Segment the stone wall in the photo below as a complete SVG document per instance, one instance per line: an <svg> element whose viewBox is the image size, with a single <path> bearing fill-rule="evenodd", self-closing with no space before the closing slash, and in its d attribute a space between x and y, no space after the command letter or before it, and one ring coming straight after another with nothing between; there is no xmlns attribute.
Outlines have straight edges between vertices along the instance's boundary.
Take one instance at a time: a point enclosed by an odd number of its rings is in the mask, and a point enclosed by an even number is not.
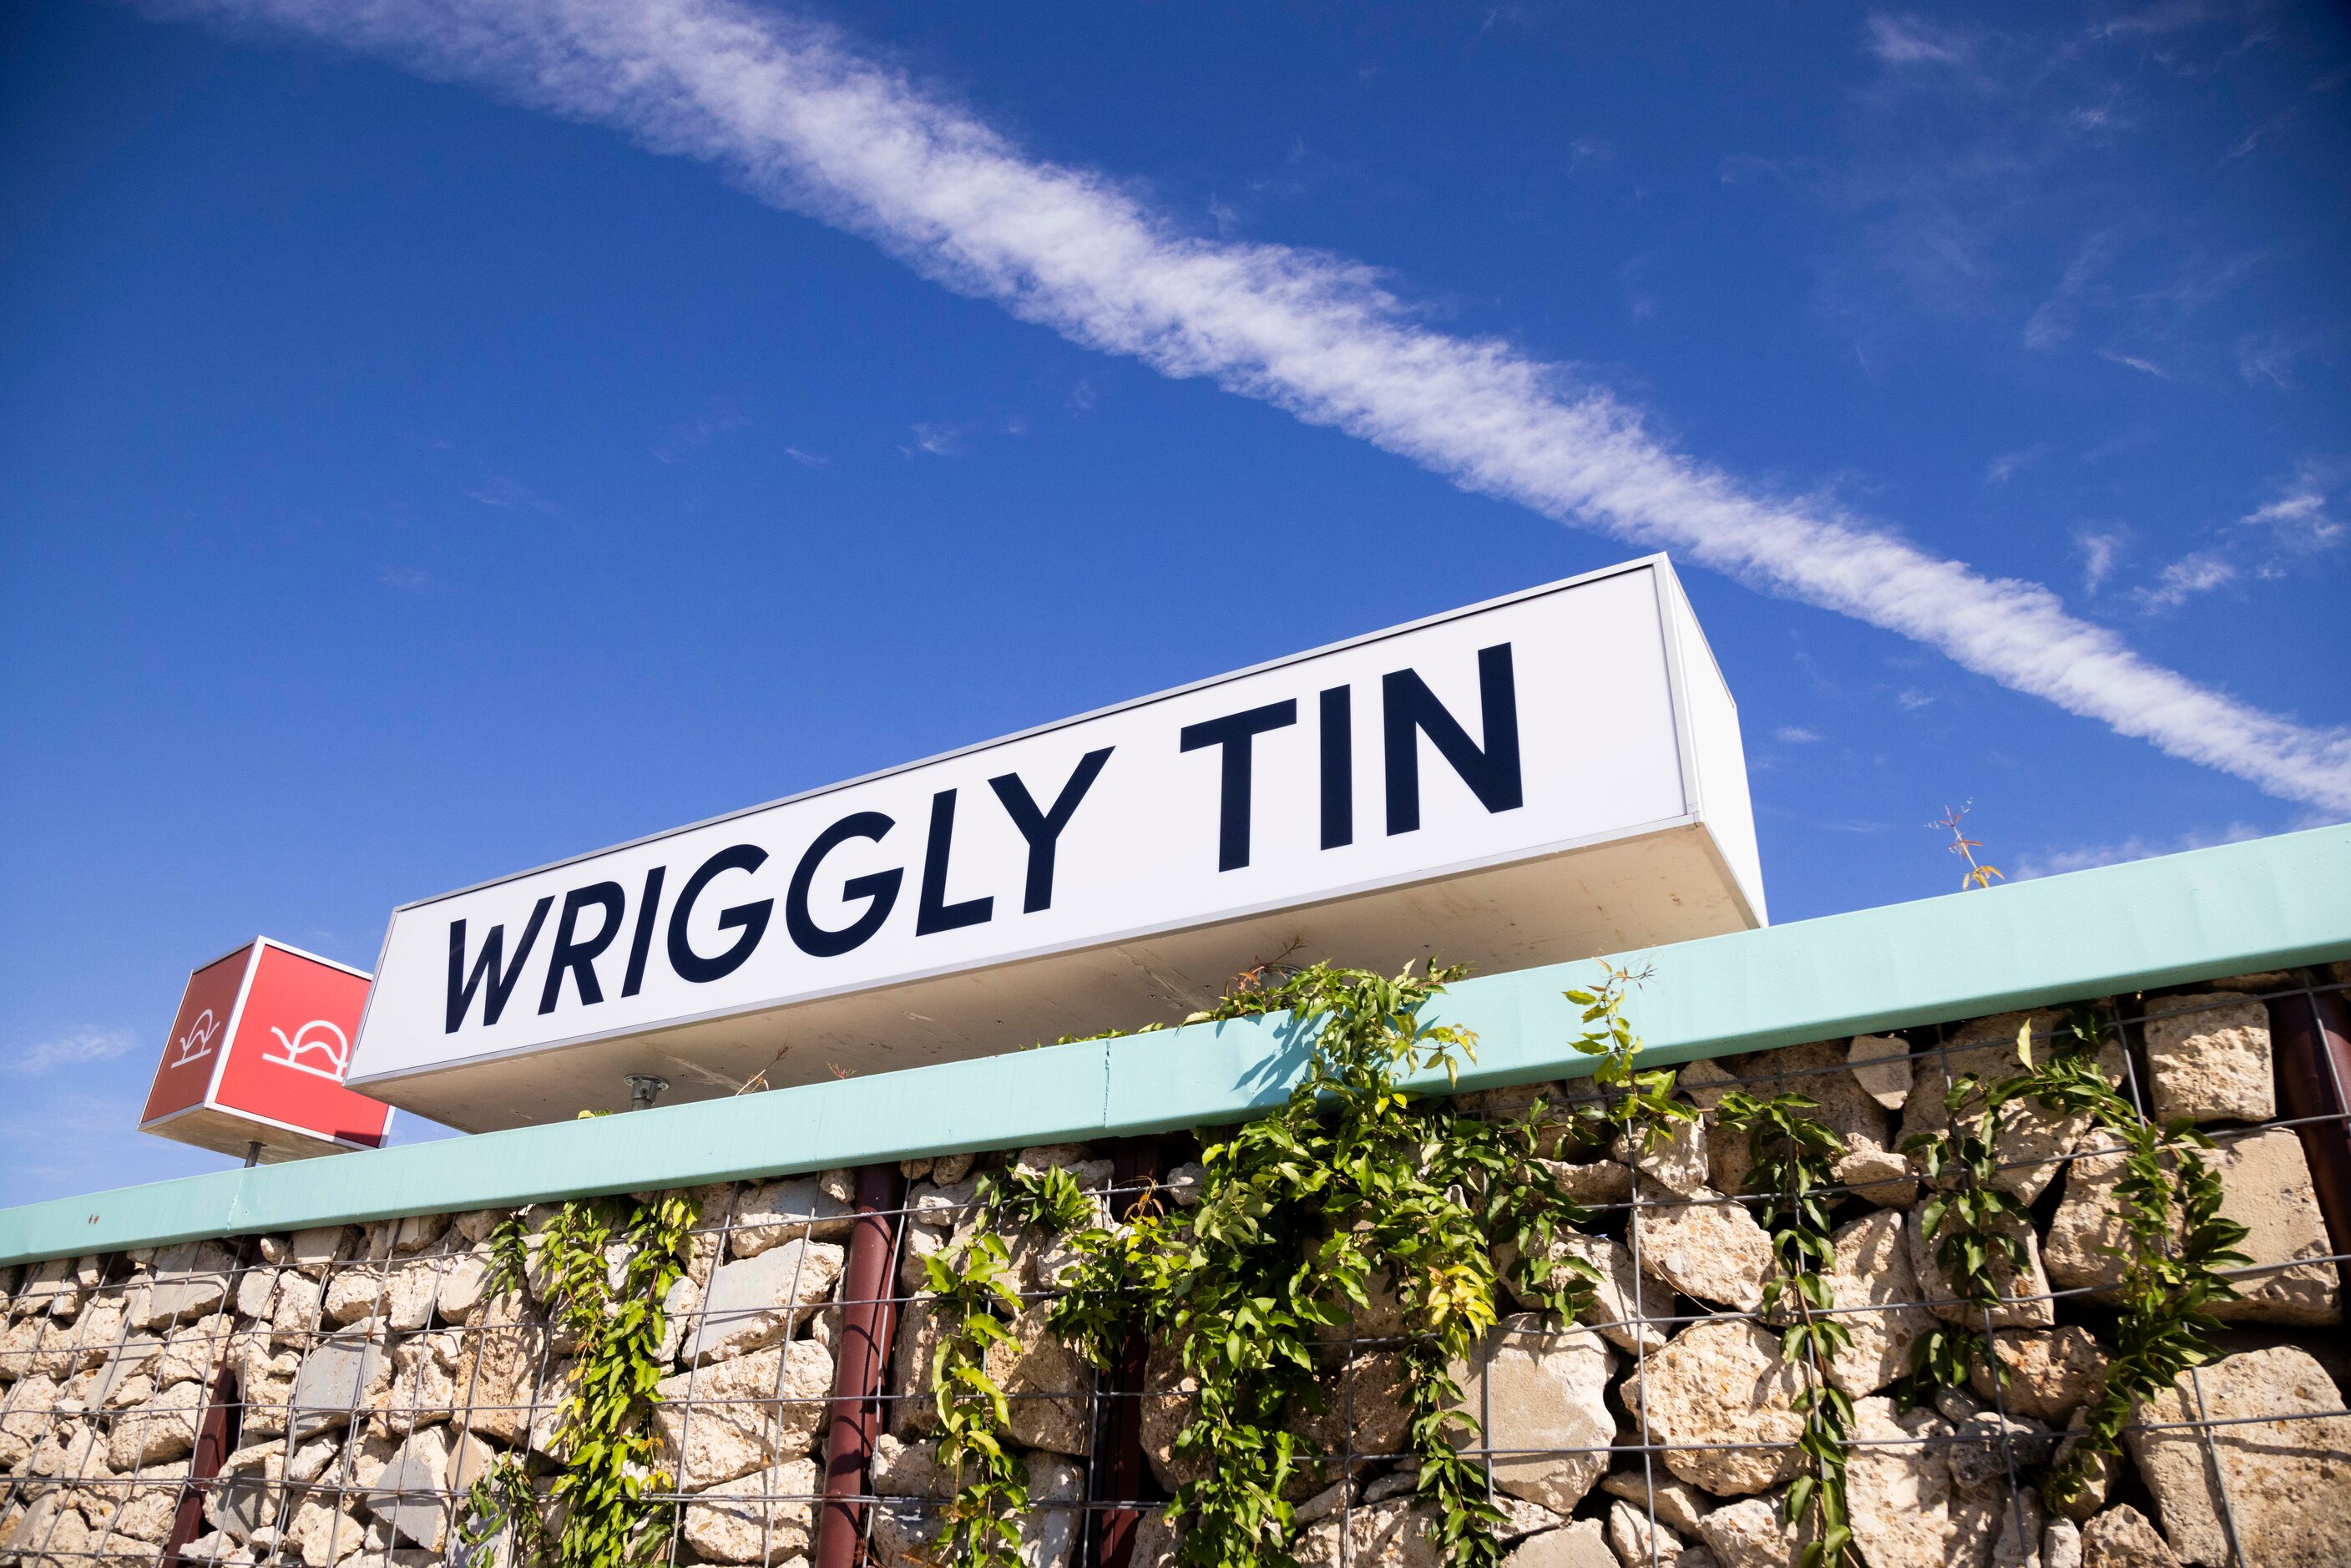
<svg viewBox="0 0 2351 1568"><path fill-rule="evenodd" d="M2033 1483L2099 1385L2112 1348L2116 1161L2086 1124L2024 1109L2004 1138L2005 1180L2033 1213L2025 1256L1991 1326L2007 1376L1906 1411L1888 1394L1929 1324L1967 1320L1920 1240L1918 1176L1897 1149L1907 1134L1940 1130L1945 1075L2010 1068L2021 1014L1693 1063L1681 1082L1701 1111L1733 1086L1807 1092L1844 1141L1834 1294L1854 1342L1826 1370L1857 1408L1848 1476L1859 1558L1871 1568L2330 1563L2351 1560L2351 1446L2338 1277L2298 1134L2277 1122L2268 1008L2261 998L2325 976L2250 976L2114 1002L2128 1035L2103 1064L2154 1115L2192 1117L2217 1139L2229 1213L2252 1232L2220 1359L2153 1402L2081 1518L2045 1519ZM456 1532L465 1488L501 1453L551 1477L570 1358L531 1292L490 1295L486 1238L503 1214L486 1210L95 1256L0 1271L0 1564L154 1563L185 1503L202 1516L183 1556L218 1564L351 1568L465 1562ZM1518 1310L1457 1375L1479 1419L1516 1568L1782 1568L1798 1552L1774 1510L1798 1467L1792 1377L1758 1312L1771 1257L1747 1200L1744 1142L1705 1119L1655 1154L1562 1142L1558 1171L1594 1221L1557 1246L1596 1264L1604 1283L1580 1323ZM696 1188L702 1216L688 1276L672 1291L658 1433L683 1505L674 1563L786 1564L810 1554L853 1192L850 1172ZM1152 1354L1141 1390L1113 1391L1043 1331L1044 1307L1069 1257L1040 1238L1014 1239L1028 1308L991 1359L1032 1484L1022 1553L1031 1568L1092 1563L1112 1504L1145 1509L1133 1562L1156 1568L1176 1547L1157 1504L1187 1477L1173 1448L1187 1392L1164 1349ZM923 1260L967 1227L977 1175L1006 1163L1064 1166L1114 1202L1113 1146L1071 1145L907 1163L892 1271L902 1311L883 1384L864 1549L883 1568L925 1563L950 1483L935 1466ZM1301 1562L1432 1568L1398 1402L1397 1317L1375 1305L1328 1348L1330 1407L1299 1417L1318 1462L1298 1486ZM1102 1437L1109 1403L1141 1396L1141 1495L1118 1497ZM1168 1136L1153 1149L1170 1201L1193 1200L1196 1145ZM1573 1081L1464 1096L1493 1115L1589 1092ZM190 1470L215 1390L225 1458L208 1481ZM513 1555L501 1537L478 1551L496 1568Z"/></svg>

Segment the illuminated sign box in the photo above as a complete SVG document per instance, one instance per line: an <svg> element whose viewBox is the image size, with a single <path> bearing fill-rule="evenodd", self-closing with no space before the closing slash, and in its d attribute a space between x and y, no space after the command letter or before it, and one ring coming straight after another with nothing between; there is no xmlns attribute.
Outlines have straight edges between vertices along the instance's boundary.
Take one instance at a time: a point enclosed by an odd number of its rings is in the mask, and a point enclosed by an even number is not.
<svg viewBox="0 0 2351 1568"><path fill-rule="evenodd" d="M679 1099L937 1062L1179 1015L1211 999L1238 969L1301 941L1297 956L1391 967L1432 956L1493 972L1759 925L1766 919L1735 706L1665 558L1655 557L1159 695L400 908L383 946L350 1081L392 1102L469 1131L539 1122L627 1103L626 1073L659 1073Z"/></svg>
<svg viewBox="0 0 2351 1568"><path fill-rule="evenodd" d="M371 982L367 974L263 937L195 970L190 978L141 1117L141 1130L242 1157L256 1144L265 1160L287 1159L382 1145L392 1108L346 1088L344 1079Z"/></svg>

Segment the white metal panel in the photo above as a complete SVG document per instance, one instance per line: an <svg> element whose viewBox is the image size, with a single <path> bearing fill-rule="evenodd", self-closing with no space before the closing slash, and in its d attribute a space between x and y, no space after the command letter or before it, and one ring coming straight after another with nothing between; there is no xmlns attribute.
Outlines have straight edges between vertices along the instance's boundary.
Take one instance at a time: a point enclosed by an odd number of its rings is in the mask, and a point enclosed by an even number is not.
<svg viewBox="0 0 2351 1568"><path fill-rule="evenodd" d="M1124 998L1127 1015L1240 967L1287 911L1344 907L1356 956L1389 948L1531 963L1605 948L1607 890L1578 886L1563 858L1584 847L1656 835L1692 823L1687 737L1708 730L1674 688L1670 570L1656 557L402 908L388 934L350 1082L396 1103L426 1108L399 1086L472 1064L664 1037L672 1058L690 1037L728 1059L709 1075L721 1083L744 1061L856 1019L840 1050L903 1012L926 1053L968 1054L1019 1042L1001 988L929 984L956 975L1015 977L1040 958L1084 956L1051 969L1098 1004ZM1186 727L1284 703L1295 716L1253 737L1246 864L1226 865L1225 747L1182 744ZM1058 837L1048 907L1027 909L1033 851L991 780L1017 776L1038 808L1049 808L1091 753L1109 754ZM1662 900L1691 915L1630 921L1650 940L1751 925L1761 889L1724 901L1719 876L1677 872L1689 885ZM671 926L681 891L699 866L739 845L758 865L717 873L678 929L688 969L765 925L741 966L698 982L671 963ZM1448 917L1436 884L1518 864L1555 865L1512 896L1547 927L1532 939L1490 892ZM459 977L475 972L487 932L498 929L513 987L496 1023L486 1021L487 974L451 1028L452 927L464 920ZM1326 691L1347 693L1350 841L1327 844ZM599 945L607 904L582 904L572 934L599 951L549 992L549 962L568 901L600 883L622 907L611 941ZM1505 648L1519 746L1518 803L1500 801L1487 704L1499 699L1494 650ZM852 927L895 873L887 913L869 937L846 952L810 951L799 933ZM1417 827L1391 820L1387 776L1408 753L1420 788ZM1392 745L1386 712L1430 714L1421 686L1444 714ZM918 931L928 866L933 898L968 924ZM1472 751L1450 762L1426 732L1450 718ZM852 835L810 861L826 831L862 816L880 840ZM432 1114L467 1125L506 1124L451 1110L452 1080L434 1092ZM889 998L921 982L925 1008L893 1009ZM1150 970L1179 948L1183 977L1163 983ZM638 908L656 867L663 883L651 922ZM787 911L796 873L807 883L797 932ZM539 929L517 965L514 954L540 904ZM952 832L941 833L945 792L953 791ZM1472 953L1448 944L1447 924L1461 927ZM784 1082L819 1071L811 1061L784 1069ZM575 1083L553 1092L592 1103Z"/></svg>

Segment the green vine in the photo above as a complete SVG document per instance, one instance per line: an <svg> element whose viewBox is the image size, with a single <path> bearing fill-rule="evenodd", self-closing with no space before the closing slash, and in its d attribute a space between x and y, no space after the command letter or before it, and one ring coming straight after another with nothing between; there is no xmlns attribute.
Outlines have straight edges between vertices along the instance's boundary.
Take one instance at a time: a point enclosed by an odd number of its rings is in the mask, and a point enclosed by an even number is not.
<svg viewBox="0 0 2351 1568"><path fill-rule="evenodd" d="M2084 1496L2098 1459L2119 1453L2121 1436L2137 1402L2173 1385L2183 1373L2212 1359L2210 1335L2220 1328L2209 1309L2239 1294L2220 1270L2252 1260L2234 1248L2249 1234L2243 1226L2221 1217L2222 1182L2202 1156L2214 1144L2185 1117L2159 1125L2139 1115L2096 1066L2099 1023L2088 1009L2075 1009L2055 1032L2048 1063L2032 1074L2037 1101L2057 1114L2085 1113L2121 1144L2125 1165L2114 1196L2128 1245L2104 1249L2125 1263L2116 1337L2117 1354L2109 1361L2104 1390L2087 1414L2085 1431L2045 1479L2043 1497L2053 1508L2064 1509Z"/></svg>
<svg viewBox="0 0 2351 1568"><path fill-rule="evenodd" d="M1310 1040L1305 1075L1279 1109L1203 1149L1205 1177L1196 1207L1176 1216L1145 1207L1120 1227L1095 1226L1071 1238L1081 1256L1050 1316L1050 1327L1097 1366L1106 1366L1133 1327L1171 1342L1198 1390L1174 1450L1201 1475L1179 1488L1171 1511L1185 1527L1180 1560L1197 1568L1293 1568L1294 1512L1285 1496L1306 1462L1291 1427L1322 1402L1318 1360L1383 1276L1402 1310L1408 1334L1400 1352L1418 1493L1435 1518L1438 1547L1453 1564L1489 1568L1502 1555L1483 1470L1460 1451L1479 1437L1447 1367L1471 1359L1496 1322L1497 1244L1517 1249L1510 1277L1524 1298L1568 1317L1588 1306L1595 1272L1577 1260L1550 1260L1552 1238L1585 1217L1540 1160L1541 1101L1517 1120L1484 1123L1416 1098L1401 1086L1414 1074L1474 1061L1474 1038L1465 1029L1423 1022L1422 1010L1459 969L1388 976L1320 964L1299 969L1262 968L1211 1015L1227 1019L1287 1010Z"/></svg>
<svg viewBox="0 0 2351 1568"><path fill-rule="evenodd" d="M1921 1207L1920 1220L1959 1297L1988 1311L2001 1302L1991 1265L1996 1254L2021 1271L2025 1263L2020 1228L2030 1221L2021 1201L1990 1186L2000 1163L1996 1151L2004 1108L2026 1098L2055 1116L2084 1115L2117 1144L2124 1168L2112 1197L2126 1245L2100 1249L2124 1263L2115 1343L2102 1395L2089 1408L2085 1428L2043 1480L2043 1501L2060 1511L2083 1499L2099 1460L2116 1455L2135 1406L2214 1354L2210 1337L2220 1326L2209 1309L2239 1294L2221 1270L2251 1260L2236 1249L2246 1228L2221 1217L2222 1184L2202 1155L2214 1145L2185 1117L2161 1125L2141 1115L2097 1064L2103 1023L2092 1009L2069 1009L2050 1036L2045 1061L2033 1063L2030 1020L2018 1030L2017 1051L2023 1071L1993 1082L1965 1075L1950 1086L1951 1136L1915 1135L1903 1147L1917 1155L1929 1182L1951 1178L1951 1186ZM2004 1375L1995 1351L1980 1335L1944 1327L1921 1338L1903 1392L1915 1399L1936 1385L1960 1386L1980 1363L1997 1385Z"/></svg>
<svg viewBox="0 0 2351 1568"><path fill-rule="evenodd" d="M1057 1235L1088 1225L1094 1214L1090 1201L1070 1172L1057 1167L1035 1173L1019 1169L983 1175L977 1189L977 1222L967 1242L924 1260L935 1312L947 1324L932 1364L932 1385L938 1420L937 1462L956 1485L936 1548L940 1560L984 1568L1020 1568L1019 1516L1029 1507L1028 1472L1005 1442L1010 1417L1005 1393L985 1369L988 1348L1013 1339L999 1315L1018 1315L1022 1309L1016 1270L999 1232L1032 1228Z"/></svg>
<svg viewBox="0 0 2351 1568"><path fill-rule="evenodd" d="M1759 1218L1771 1237L1775 1270L1763 1287L1761 1307L1766 1318L1788 1322L1782 1333L1782 1358L1802 1370L1805 1383L1792 1403L1804 1419L1799 1447L1812 1469L1791 1484L1783 1502L1783 1519L1805 1533L1799 1568L1839 1568L1852 1561L1852 1534L1846 1503L1845 1455L1854 1413L1849 1396L1827 1379L1823 1363L1852 1344L1850 1329L1835 1315L1829 1275L1836 1263L1830 1211L1837 1192L1834 1163L1845 1148L1840 1137L1814 1116L1819 1102L1793 1092L1761 1100L1736 1089L1725 1093L1717 1112L1724 1127L1747 1131L1753 1164L1748 1189L1765 1197Z"/></svg>
<svg viewBox="0 0 2351 1568"><path fill-rule="evenodd" d="M516 1291L533 1277L550 1324L567 1332L576 1343L573 1391L564 1404L554 1446L567 1456L546 1500L563 1522L550 1536L528 1473L513 1455L504 1458L473 1483L459 1538L471 1547L511 1525L518 1558L564 1568L633 1568L660 1560L675 1526L675 1507L647 1500L672 1490L672 1479L658 1467L651 1416L664 1367L660 1354L668 1326L663 1301L684 1271L697 1207L682 1193L643 1199L589 1198L566 1203L537 1235L536 1257L519 1216L510 1217L490 1234L490 1292ZM624 1256L615 1284L606 1251L617 1246Z"/></svg>

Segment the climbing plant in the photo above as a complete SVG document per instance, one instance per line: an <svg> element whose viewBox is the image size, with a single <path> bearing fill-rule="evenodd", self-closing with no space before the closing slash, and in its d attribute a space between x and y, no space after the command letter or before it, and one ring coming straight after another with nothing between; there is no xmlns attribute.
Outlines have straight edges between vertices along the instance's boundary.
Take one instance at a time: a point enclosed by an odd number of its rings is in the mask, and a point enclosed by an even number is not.
<svg viewBox="0 0 2351 1568"><path fill-rule="evenodd" d="M1205 1146L1197 1202L1178 1213L1146 1203L1122 1224L1092 1223L1068 1238L1078 1257L1048 1320L1051 1329L1096 1366L1106 1366L1136 1328L1170 1344L1196 1388L1173 1450L1193 1473L1171 1506L1184 1528L1182 1561L1207 1568L1293 1564L1294 1514L1288 1496L1301 1481L1328 1484L1294 1429L1325 1401L1320 1380L1332 1355L1351 1349L1352 1324L1384 1291L1405 1329L1395 1347L1419 1490L1449 1562L1483 1568L1499 1560L1500 1515L1489 1498L1482 1469L1461 1453L1480 1436L1449 1368L1473 1360L1498 1320L1496 1247L1509 1244L1511 1286L1522 1299L1567 1316L1588 1306L1595 1272L1579 1260L1552 1257L1554 1238L1585 1218L1541 1158L1548 1110L1540 1099L1516 1119L1481 1121L1412 1093L1406 1081L1441 1067L1453 1082L1476 1049L1468 1030L1424 1020L1423 1009L1459 969L1390 975L1322 965L1260 967L1210 1013L1221 1019L1288 1011L1306 1058L1300 1082L1277 1110Z"/></svg>
<svg viewBox="0 0 2351 1568"><path fill-rule="evenodd" d="M1775 1270L1762 1289L1761 1309L1767 1320L1782 1322L1782 1354L1805 1379L1792 1404L1804 1419L1798 1446L1810 1468L1789 1486L1782 1506L1783 1519L1802 1531L1801 1568L1841 1567L1852 1560L1852 1532L1846 1506L1845 1451L1854 1415L1851 1401L1826 1375L1825 1364L1852 1343L1850 1330L1834 1312L1830 1275L1836 1262L1830 1211L1838 1193L1833 1164L1845 1147L1834 1132L1813 1115L1820 1103L1800 1093L1785 1092L1764 1100L1737 1090L1725 1092L1717 1113L1724 1128L1747 1133L1752 1164L1748 1190L1763 1197L1759 1218L1770 1236Z"/></svg>
<svg viewBox="0 0 2351 1568"><path fill-rule="evenodd" d="M2007 1108L2027 1099L2052 1115L2085 1115L2123 1161L2111 1197L2125 1245L2101 1248L2122 1264L2115 1342L2101 1396L2088 1408L2085 1428L2044 1478L2042 1495L2055 1509L2081 1499L2100 1459L2116 1454L2135 1405L2212 1357L2213 1305L2237 1296L2224 1270L2250 1260L2235 1249L2247 1230L2221 1216L2222 1183L2202 1155L2214 1145L2187 1117L2160 1124L2140 1114L2097 1062L2105 1024L2090 1007L2066 1010L2050 1035L2043 1061L2035 1063L2030 1019L2019 1029L2016 1048L2021 1070L1995 1081L1963 1075L1948 1091L1951 1134L1920 1134L1905 1141L1930 1181L1945 1187L1920 1207L1918 1220L1958 1297L1988 1311L2000 1303L1991 1261L2001 1257L2021 1273L2025 1262L2022 1235L2029 1221L2022 1203L1991 1185L2001 1164L1996 1149ZM1945 1326L1921 1338L1905 1390L1912 1398L1936 1385L1959 1386L1980 1363L1996 1383L2003 1375L1993 1347L1980 1335Z"/></svg>
<svg viewBox="0 0 2351 1568"><path fill-rule="evenodd" d="M552 1448L564 1458L545 1501L560 1524L550 1532L528 1473L512 1455L499 1460L470 1488L460 1539L472 1547L509 1527L519 1557L564 1568L631 1568L661 1560L674 1528L674 1506L656 1500L673 1483L658 1464L652 1421L668 1325L663 1301L684 1270L697 1207L683 1193L638 1199L602 1197L568 1201L533 1238L517 1214L490 1234L490 1292L533 1290L551 1323L576 1343L572 1388L563 1404Z"/></svg>
<svg viewBox="0 0 2351 1568"><path fill-rule="evenodd" d="M987 1568L1019 1568L1019 1517L1029 1507L1028 1473L1005 1442L1010 1415L1005 1392L986 1368L988 1349L1013 1339L1002 1318L1022 1312L1018 1275L1002 1235L1025 1228L1054 1236L1079 1229L1093 1217L1092 1205L1069 1172L1056 1167L1039 1172L1019 1169L983 1175L976 1190L976 1222L969 1236L924 1260L933 1299L926 1308L943 1328L931 1371L938 1426L937 1464L956 1487L935 1550L940 1561Z"/></svg>

